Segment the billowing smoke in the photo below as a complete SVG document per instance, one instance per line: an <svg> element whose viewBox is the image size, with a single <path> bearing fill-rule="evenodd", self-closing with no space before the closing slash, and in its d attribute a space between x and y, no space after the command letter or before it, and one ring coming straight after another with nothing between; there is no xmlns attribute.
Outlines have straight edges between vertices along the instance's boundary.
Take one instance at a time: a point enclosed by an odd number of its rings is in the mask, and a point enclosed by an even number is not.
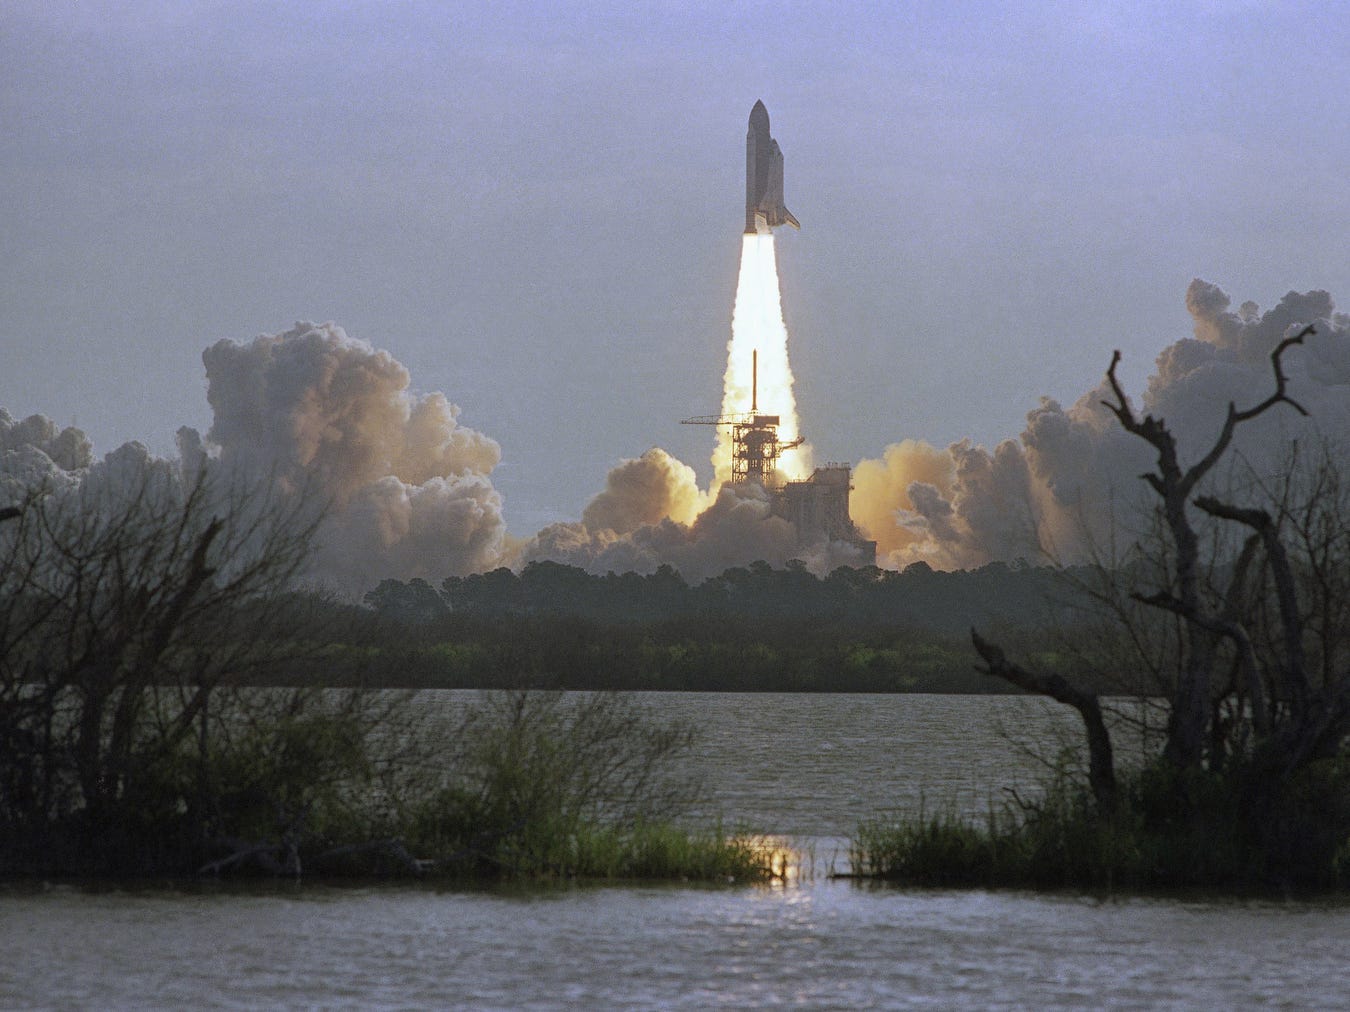
<svg viewBox="0 0 1350 1012"><path fill-rule="evenodd" d="M1015 546L1014 555L1034 556L1034 506L1028 499L1027 463L1014 443L1006 440L991 454L963 439L942 451L922 442L908 440L888 447L881 460L862 460L854 473L853 517L861 528L878 542L878 556L883 565L900 565L922 560L940 569L970 568L1006 555L1008 546Z"/></svg>
<svg viewBox="0 0 1350 1012"><path fill-rule="evenodd" d="M779 567L797 557L819 574L842 564L861 564L857 550L846 544L831 542L800 548L797 531L790 522L772 514L769 493L758 483L723 484L708 507L696 515L687 512L690 503L702 503L691 469L659 449L652 449L637 460L624 461L610 472L606 488L588 505L582 522L550 524L525 546L521 562L548 560L578 566L594 573L635 571L648 574L664 564L674 566L688 580L694 581L723 572L726 568L762 560ZM601 525L615 518L627 531ZM630 526L638 515L653 518Z"/></svg>
<svg viewBox="0 0 1350 1012"><path fill-rule="evenodd" d="M595 573L636 571L649 574L665 563L679 570L686 579L696 580L723 572L727 567L763 560L778 566L799 557L817 572L864 561L850 545L827 542L802 549L794 525L772 513L769 494L757 483L723 484L710 501L698 489L693 469L655 447L638 459L624 461L609 472L605 489L586 506L581 523L556 523L544 529L524 547L521 562L548 560L581 567Z"/></svg>
<svg viewBox="0 0 1350 1012"><path fill-rule="evenodd" d="M699 491L693 469L655 446L636 460L625 460L607 475L606 488L591 501L583 512L582 526L592 534L607 531L620 535L630 533L645 525L655 524L667 519L686 524L691 523L706 506L705 496Z"/></svg>
<svg viewBox="0 0 1350 1012"><path fill-rule="evenodd" d="M245 345L222 339L203 353L214 422L205 440L193 429L180 429L178 462L154 457L140 443L128 443L94 464L89 441L76 429L61 430L40 415L18 422L0 409L0 491L15 501L23 488L82 489L91 494L104 488L167 486L208 466L229 479L212 483L224 495L249 487L323 512L310 576L322 584L358 596L386 577L440 579L500 565L506 545L501 499L489 477L501 454L495 441L457 423L458 409L439 393L417 396L409 392L409 372L386 352L349 337L337 326L302 323L285 334L260 337Z"/></svg>
<svg viewBox="0 0 1350 1012"><path fill-rule="evenodd" d="M942 450L910 440L887 448L881 459L862 461L855 472L854 516L867 534L877 540L882 563L895 569L922 560L937 568L971 567L995 560L1078 561L1104 549L1112 535L1131 535L1140 527L1140 509L1152 502L1137 476L1152 466L1149 446L1124 432L1101 401L1111 399L1105 380L1067 409L1047 398L1029 414L1021 438L1002 442L991 452L962 440ZM1228 296L1215 286L1196 279L1189 287L1186 302L1194 321L1194 337L1179 341L1162 352L1142 400L1142 412L1164 417L1190 459L1213 443L1231 401L1244 408L1265 398L1273 388L1269 355L1280 339L1312 322L1318 334L1284 357L1292 394L1311 414L1306 420L1283 406L1240 428L1233 449L1256 474L1274 474L1287 462L1291 439L1325 439L1350 445L1350 317L1337 313L1327 292L1289 293L1268 313L1249 302L1232 312Z"/></svg>
<svg viewBox="0 0 1350 1012"><path fill-rule="evenodd" d="M259 337L245 345L222 339L203 353L214 420L206 440L218 450L222 465L312 497L327 506L328 516L321 529L315 575L349 592L360 593L387 577L439 579L494 567L503 555L505 532L500 497L489 478L501 455L497 442L457 423L458 409L441 394L412 395L408 371L388 353L351 338L335 325L300 323L284 334Z"/></svg>
<svg viewBox="0 0 1350 1012"><path fill-rule="evenodd" d="M52 420L37 414L16 422L4 409L0 409L0 505L32 509L31 496L41 499L44 522L57 526L90 520L84 530L96 533L109 505L124 517L136 515L133 506L145 517L153 516L184 502L185 475L201 464L199 460L183 469L178 461L154 456L140 442L128 442L96 461L90 441L82 431L71 426L60 430ZM181 430L189 443L196 434L191 430ZM43 524L29 526L28 537ZM18 527L4 529L6 535Z"/></svg>
<svg viewBox="0 0 1350 1012"><path fill-rule="evenodd" d="M23 489L35 487L63 488L78 482L80 474L92 463L92 446L83 432L70 426L60 430L52 420L40 415L32 415L18 422L4 409L0 407L0 490L7 501L19 500Z"/></svg>

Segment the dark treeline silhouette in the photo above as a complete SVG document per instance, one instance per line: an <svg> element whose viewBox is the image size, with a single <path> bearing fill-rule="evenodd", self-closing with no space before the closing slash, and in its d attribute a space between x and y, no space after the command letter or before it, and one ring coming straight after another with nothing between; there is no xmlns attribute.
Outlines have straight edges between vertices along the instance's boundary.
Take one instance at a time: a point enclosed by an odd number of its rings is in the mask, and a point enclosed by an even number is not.
<svg viewBox="0 0 1350 1012"><path fill-rule="evenodd" d="M418 685L749 691L863 691L990 692L1002 688L975 673L964 632L975 622L1010 633L1071 620L1072 611L1063 601L1072 586L1061 571L998 563L968 572L937 572L920 563L902 572L841 568L820 579L794 560L781 570L759 561L692 585L668 566L648 575L634 573L597 575L553 562L532 563L518 574L506 569L444 580L439 589L422 580L382 582L365 600L386 626L389 662L378 666L401 684Z"/></svg>
<svg viewBox="0 0 1350 1012"><path fill-rule="evenodd" d="M1045 621L1047 605L1066 588L1062 571L1019 564L992 563L974 571L939 572L920 562L900 572L878 569L841 567L820 579L796 559L778 570L762 560L691 585L667 565L648 575L633 573L593 575L579 568L551 562L532 562L519 573L503 568L482 574L444 579L438 591L423 580L386 580L364 597L367 604L383 616L413 624L434 621L448 613L488 616L566 615L612 624L699 617L830 619L860 628L882 624L964 635L973 620L1024 625Z"/></svg>

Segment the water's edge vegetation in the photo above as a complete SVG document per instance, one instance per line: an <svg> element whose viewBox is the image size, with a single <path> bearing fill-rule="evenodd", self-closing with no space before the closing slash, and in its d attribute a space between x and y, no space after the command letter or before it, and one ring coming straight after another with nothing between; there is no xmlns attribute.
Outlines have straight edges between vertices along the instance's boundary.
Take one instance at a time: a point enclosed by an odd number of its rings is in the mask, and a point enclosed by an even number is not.
<svg viewBox="0 0 1350 1012"><path fill-rule="evenodd" d="M245 689L224 693L192 734L165 748L144 751L120 771L124 788L101 807L52 800L45 813L7 806L0 845L0 877L133 878L168 876L348 879L385 878L439 882L626 880L766 881L785 863L781 853L752 834L689 823L679 818L703 797L702 785L682 776L678 763L695 741L692 727L658 718L632 696L611 693L573 694L521 691L482 694L453 715L420 704L416 694L325 690Z"/></svg>
<svg viewBox="0 0 1350 1012"><path fill-rule="evenodd" d="M943 810L906 819L869 821L860 826L849 849L853 877L918 886L1078 890L1102 893L1206 890L1222 894L1279 895L1342 892L1350 885L1350 842L1343 833L1345 796L1350 789L1350 767L1338 759L1305 772L1257 818L1251 810L1257 783L1249 773L1225 777L1204 773L1178 774L1157 762L1122 776L1120 805L1104 815L1081 781L1058 780L1037 800L990 810L983 820L971 820ZM1179 793L1188 798L1185 806L1175 804Z"/></svg>

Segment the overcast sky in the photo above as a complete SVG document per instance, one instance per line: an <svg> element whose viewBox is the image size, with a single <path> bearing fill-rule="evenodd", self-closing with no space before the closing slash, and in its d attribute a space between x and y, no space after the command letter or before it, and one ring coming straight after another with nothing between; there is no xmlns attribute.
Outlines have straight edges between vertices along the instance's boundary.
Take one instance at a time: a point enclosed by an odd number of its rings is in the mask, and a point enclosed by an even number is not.
<svg viewBox="0 0 1350 1012"><path fill-rule="evenodd" d="M745 119L761 97L786 158L785 200L804 228L776 240L802 426L821 460L858 461L907 436L943 445L967 435L986 445L1017 434L1042 393L1069 403L1096 383L1116 346L1137 392L1162 347L1188 332L1185 287L1196 275L1268 307L1289 290L1325 289L1350 304L1350 14L1341 4L1213 3L1120 4L492 3L7 2L0 9L0 405L19 417L38 412L85 429L101 454L132 438L167 454L178 426L210 427L201 354L206 345L331 320L403 361L418 392L440 390L463 409L461 422L500 441L505 459L494 475L513 534L527 535L547 520L577 517L615 462L660 444L708 477L711 433L678 420L718 410L743 222Z"/></svg>

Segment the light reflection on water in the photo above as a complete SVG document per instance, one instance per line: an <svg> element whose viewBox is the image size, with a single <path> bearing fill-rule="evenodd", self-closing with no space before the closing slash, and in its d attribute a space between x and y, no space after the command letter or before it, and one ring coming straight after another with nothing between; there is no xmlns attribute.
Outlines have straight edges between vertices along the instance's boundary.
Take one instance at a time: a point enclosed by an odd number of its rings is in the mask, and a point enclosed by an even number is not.
<svg viewBox="0 0 1350 1012"><path fill-rule="evenodd" d="M1342 1003L1343 940L1350 932L1350 908L1340 904L1115 899L869 887L826 878L827 850L879 807L954 804L977 814L1008 783L1033 784L1036 765L990 730L1001 720L1050 743L1064 725L1038 701L1005 697L659 696L655 704L698 721L708 737L696 765L714 781L713 808L764 829L814 840L814 873L763 887L642 886L441 892L413 887L341 888L318 886L144 890L12 889L0 894L0 1007L267 1007L286 1006L530 1008L889 1007L1224 1007L1271 1004L1325 1008Z"/></svg>

